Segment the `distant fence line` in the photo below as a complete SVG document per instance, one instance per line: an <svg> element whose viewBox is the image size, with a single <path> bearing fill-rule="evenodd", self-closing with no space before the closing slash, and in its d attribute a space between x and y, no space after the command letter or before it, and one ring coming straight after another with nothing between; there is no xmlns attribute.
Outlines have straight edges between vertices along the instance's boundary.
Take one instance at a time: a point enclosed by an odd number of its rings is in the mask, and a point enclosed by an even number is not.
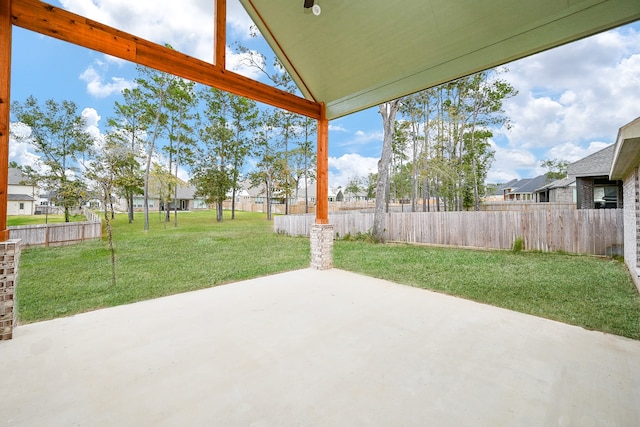
<svg viewBox="0 0 640 427"><path fill-rule="evenodd" d="M554 251L598 255L622 254L623 238L623 209L609 209L579 210L574 208L562 210L556 209L540 211L508 211L478 212L466 211L458 212L387 213L385 236L388 241L467 247L499 249L511 249L516 238L522 238L525 250ZM373 213L365 212L329 213L329 223L334 225L336 237L370 232L373 226ZM312 215L289 215L274 217L274 231L294 235L308 236L310 227L316 218Z"/></svg>
<svg viewBox="0 0 640 427"><path fill-rule="evenodd" d="M485 211L516 211L551 210L556 209L560 210L567 209L576 209L576 203L549 202L541 203L530 201L532 202L512 201L502 201L500 202L485 202L480 205L480 210Z"/></svg>
<svg viewBox="0 0 640 427"><path fill-rule="evenodd" d="M99 216L89 210L85 210L84 213L88 220L84 222L55 223L51 224L42 224L22 226L9 226L10 239L21 239L20 245L23 247L42 246L59 246L72 244L82 242L88 240L99 239L102 235L102 224Z"/></svg>

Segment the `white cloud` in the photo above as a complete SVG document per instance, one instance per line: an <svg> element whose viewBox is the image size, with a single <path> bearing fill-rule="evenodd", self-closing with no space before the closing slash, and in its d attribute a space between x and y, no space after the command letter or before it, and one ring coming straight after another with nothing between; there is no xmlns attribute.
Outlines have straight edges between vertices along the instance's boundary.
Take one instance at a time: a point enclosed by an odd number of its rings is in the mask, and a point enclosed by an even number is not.
<svg viewBox="0 0 640 427"><path fill-rule="evenodd" d="M371 157L364 157L358 154L345 154L339 157L329 157L329 183L330 187L336 187L340 186L344 188L347 184L350 178L355 177L366 178L371 173L377 173L377 164L379 159Z"/></svg>
<svg viewBox="0 0 640 427"><path fill-rule="evenodd" d="M38 155L35 152L35 148L31 143L29 138L31 134L31 128L23 123L15 122L10 124L11 131L9 141L9 160L14 161L23 166L29 166L38 171L43 171L43 166Z"/></svg>
<svg viewBox="0 0 640 427"><path fill-rule="evenodd" d="M488 176L489 182L503 182L512 178L528 178L544 172L539 166L541 160L552 159L576 161L614 142L619 127L640 116L640 105L637 101L640 95L640 32L632 25L604 33L514 62L508 65L509 72L503 75L520 94L506 101L504 107L506 114L511 120L511 127L508 131L504 128L495 133L500 145L494 143L495 161Z"/></svg>
<svg viewBox="0 0 640 427"><path fill-rule="evenodd" d="M570 162L575 162L608 146L611 143L594 141L590 143L585 147L577 144L569 143L559 145L551 148L547 153L546 159L553 159L566 160Z"/></svg>
<svg viewBox="0 0 640 427"><path fill-rule="evenodd" d="M373 142L382 142L383 138L383 133L382 129L376 129L365 131L359 130L354 133L352 137L348 137L338 144L343 147L345 146L360 145L369 144Z"/></svg>
<svg viewBox="0 0 640 427"><path fill-rule="evenodd" d="M108 70L107 64L99 61L97 61L88 67L79 77L79 78L87 83L87 92L91 95L97 98L105 98L115 93L119 94L125 89L130 89L135 87L135 83L119 77L112 77L110 82L106 83L104 81L104 75Z"/></svg>
<svg viewBox="0 0 640 427"><path fill-rule="evenodd" d="M178 1L166 0L59 0L64 8L97 21L159 44L167 43L177 50L208 62L212 62L214 54L214 2L210 0L182 0ZM234 38L249 39L251 20L237 0L229 0L227 6L227 22Z"/></svg>
<svg viewBox="0 0 640 427"><path fill-rule="evenodd" d="M101 118L97 111L93 108L85 108L81 113L81 117L85 120L86 130L94 139L98 139L102 137L99 127L99 122Z"/></svg>
<svg viewBox="0 0 640 427"><path fill-rule="evenodd" d="M245 59L244 55L235 53L231 51L228 47L226 50L226 56L225 60L227 69L244 76L250 78L254 80L258 80L262 75L260 70L255 66L249 65ZM264 66L264 63L258 65ZM258 56L253 57L258 59Z"/></svg>
<svg viewBox="0 0 640 427"><path fill-rule="evenodd" d="M507 136L512 147L551 147L564 143L587 144L592 140L614 139L619 127L640 115L640 107L637 102L640 92L640 34L631 27L608 32L517 61L509 65L510 72L503 76L519 91L519 95L505 103L505 109L514 124Z"/></svg>
<svg viewBox="0 0 640 427"><path fill-rule="evenodd" d="M227 23L230 27L235 37L247 40L250 36L250 28L254 25L253 22L244 9L238 0L229 0L227 3Z"/></svg>
<svg viewBox="0 0 640 427"><path fill-rule="evenodd" d="M491 147L495 152L493 164L487 176L487 181L495 183L498 182L505 182L510 180L536 176L539 173L536 173L540 162L532 152L526 149L510 148L501 147L490 140ZM530 176L520 176L519 170L529 171Z"/></svg>
<svg viewBox="0 0 640 427"><path fill-rule="evenodd" d="M340 124L331 124L330 122L329 127L329 131L332 132L348 132L348 130Z"/></svg>

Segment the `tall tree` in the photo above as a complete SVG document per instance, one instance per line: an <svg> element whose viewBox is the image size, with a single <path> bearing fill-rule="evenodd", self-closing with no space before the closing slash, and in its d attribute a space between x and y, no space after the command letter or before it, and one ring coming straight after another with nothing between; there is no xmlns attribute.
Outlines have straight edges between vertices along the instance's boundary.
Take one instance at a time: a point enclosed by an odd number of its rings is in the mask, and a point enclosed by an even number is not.
<svg viewBox="0 0 640 427"><path fill-rule="evenodd" d="M228 163L230 167L230 177L232 197L232 206L231 218L235 220L235 203L236 195L245 161L251 150L252 138L252 133L256 128L258 124L258 111L256 102L247 98L241 97L231 94L227 94L229 103L229 113L228 124L233 132L233 136L230 142L228 152Z"/></svg>
<svg viewBox="0 0 640 427"><path fill-rule="evenodd" d="M167 132L168 142L163 148L168 160L168 171L174 175L174 179L169 181L168 195L165 210L165 222L170 222L170 207L173 197L174 211L174 227L178 226L178 174L180 166L192 164L194 155L195 141L193 137L194 129L193 124L197 116L195 109L197 105L197 97L195 89L195 83L179 78L173 78L167 92L166 106L167 116Z"/></svg>
<svg viewBox="0 0 640 427"><path fill-rule="evenodd" d="M352 195L354 199L357 199L358 194L362 191L363 187L361 179L356 175L352 175L348 180L344 190L345 195L350 194Z"/></svg>
<svg viewBox="0 0 640 427"><path fill-rule="evenodd" d="M503 101L516 93L511 86L499 78L501 71L490 70L462 78L403 98L400 112L409 124L406 134L412 148L408 161L411 162L411 199L418 198L418 181L422 181L423 210L431 210L431 198L435 196L436 209L456 210L473 207L479 210L479 201L484 191L484 181L494 156L489 141L493 134L491 130L497 126L508 126L508 119L502 110Z"/></svg>
<svg viewBox="0 0 640 427"><path fill-rule="evenodd" d="M272 110L264 110L261 115L260 124L256 133L254 142L252 155L258 160L255 169L248 175L254 188L261 186L266 199L267 220L272 220L272 201L282 179L285 171L283 154L277 150L277 143L275 125L277 121L274 116L275 112Z"/></svg>
<svg viewBox="0 0 640 427"><path fill-rule="evenodd" d="M393 100L378 106L383 122L383 143L381 157L378 163L378 179L376 189L376 203L374 215L374 222L372 232L373 239L378 242L383 242L386 222L385 205L386 191L388 186L389 172L389 166L391 161L393 137L395 128L395 120L399 104L399 100Z"/></svg>
<svg viewBox="0 0 640 427"><path fill-rule="evenodd" d="M30 127L30 135L14 134L16 140L23 140L32 144L38 153L42 155L45 167L40 174L42 180L52 190L56 192L55 201L64 207L65 221L70 222L70 208L78 205L86 189L83 181L80 177L79 161L92 144L92 137L86 129L85 119L77 111L76 103L64 100L59 103L51 99L46 101L44 105L40 105L35 97L30 96L24 103L14 102L12 106L12 110L16 120Z"/></svg>
<svg viewBox="0 0 640 427"><path fill-rule="evenodd" d="M134 221L134 195L143 194L144 179L140 163L140 156L144 150L143 144L148 126L144 119L145 110L140 89L126 89L122 92L124 103L115 102L113 115L107 122L110 128L107 137L111 145L119 147L121 154L119 165L115 173L113 184L115 188L126 201L129 223Z"/></svg>
<svg viewBox="0 0 640 427"><path fill-rule="evenodd" d="M275 110L273 117L274 123L274 127L279 130L278 140L278 145L282 152L281 158L283 171L280 177L280 187L284 196L285 210L285 215L289 214L289 203L294 191L294 187L295 183L292 176L291 161L291 153L292 155L291 145L295 143L300 129L300 116L293 113L281 110Z"/></svg>
<svg viewBox="0 0 640 427"><path fill-rule="evenodd" d="M301 141L296 150L294 157L296 184L296 200L301 176L304 180L305 202L305 213L309 213L309 207L308 188L309 184L315 181L316 177L316 156L315 152L316 142L315 136L317 135L317 122L309 118L303 118L301 124L301 132L300 130Z"/></svg>
<svg viewBox="0 0 640 427"><path fill-rule="evenodd" d="M204 109L202 113L199 128L199 137L202 142L201 146L198 150L198 155L194 165L194 175L193 180L197 190L196 194L205 197L206 202L215 204L217 213L216 217L217 221L223 221L223 203L232 185L232 180L230 162L230 154L232 150L234 133L229 123L229 118L231 107L229 94L213 88L209 88L203 91L200 96L204 103Z"/></svg>
<svg viewBox="0 0 640 427"><path fill-rule="evenodd" d="M143 204L144 214L144 230L149 231L149 186L153 160L155 153L156 143L166 131L167 115L165 110L170 88L177 77L142 66L138 66L138 73L141 75L135 80L140 90L138 93L140 97L134 101L141 103L139 108L143 111L142 118L147 125L146 142L146 156L144 178L144 200Z"/></svg>

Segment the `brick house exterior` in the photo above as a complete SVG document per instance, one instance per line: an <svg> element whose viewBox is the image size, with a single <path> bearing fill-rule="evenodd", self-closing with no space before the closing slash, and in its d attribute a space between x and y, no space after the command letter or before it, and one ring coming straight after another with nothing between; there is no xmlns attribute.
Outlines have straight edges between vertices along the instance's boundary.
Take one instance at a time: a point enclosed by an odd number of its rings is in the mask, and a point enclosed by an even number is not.
<svg viewBox="0 0 640 427"><path fill-rule="evenodd" d="M618 134L614 148L613 156L609 174L611 180L622 180L622 187L624 202L623 206L624 220L624 260L631 273L636 285L640 291L640 281L639 277L640 271L640 117L620 128Z"/></svg>
<svg viewBox="0 0 640 427"><path fill-rule="evenodd" d="M611 179L609 176L614 153L615 145L610 145L599 151L569 165L567 169L567 175L576 179L576 203L578 209L617 208L622 208L624 197L622 184L622 180L616 179Z"/></svg>

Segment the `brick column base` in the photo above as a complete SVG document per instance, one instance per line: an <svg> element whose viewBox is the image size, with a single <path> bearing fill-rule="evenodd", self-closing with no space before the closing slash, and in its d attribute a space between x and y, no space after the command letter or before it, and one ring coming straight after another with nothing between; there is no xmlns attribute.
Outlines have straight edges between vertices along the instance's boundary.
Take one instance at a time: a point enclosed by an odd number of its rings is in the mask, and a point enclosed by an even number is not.
<svg viewBox="0 0 640 427"><path fill-rule="evenodd" d="M0 340L8 340L12 338L13 334L13 329L16 325L15 287L17 279L19 257L20 251L19 239L11 239L4 242L0 242Z"/></svg>
<svg viewBox="0 0 640 427"><path fill-rule="evenodd" d="M332 252L334 236L334 226L330 224L313 224L310 231L311 259L311 268L319 270L325 270L333 268Z"/></svg>

